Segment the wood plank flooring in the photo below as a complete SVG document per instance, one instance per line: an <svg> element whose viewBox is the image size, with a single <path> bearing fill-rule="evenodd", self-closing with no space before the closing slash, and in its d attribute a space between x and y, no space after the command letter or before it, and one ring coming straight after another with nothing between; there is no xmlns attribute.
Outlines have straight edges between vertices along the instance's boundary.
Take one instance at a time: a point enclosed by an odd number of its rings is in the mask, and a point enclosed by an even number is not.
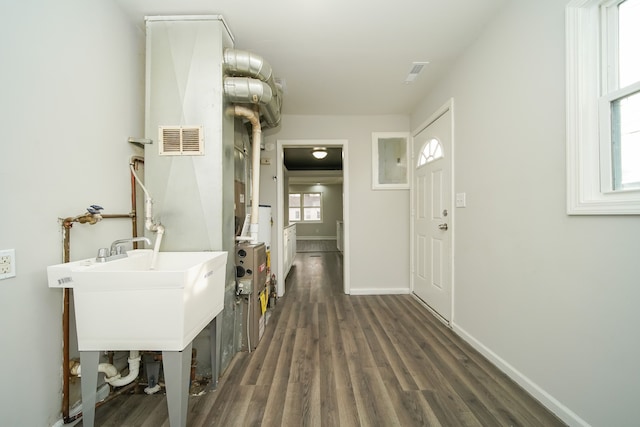
<svg viewBox="0 0 640 427"><path fill-rule="evenodd" d="M238 354L221 378L218 390L199 396L189 396L188 426L328 426L560 426L564 424L436 319L413 298L407 295L375 296L347 296L342 292L342 255L337 251L299 252L286 283L286 296L279 300L271 314L264 336L255 352ZM96 409L96 426L168 426L165 396L132 395L119 397Z"/></svg>
<svg viewBox="0 0 640 427"><path fill-rule="evenodd" d="M325 252L338 252L336 240L297 240L297 244L296 249L297 253Z"/></svg>

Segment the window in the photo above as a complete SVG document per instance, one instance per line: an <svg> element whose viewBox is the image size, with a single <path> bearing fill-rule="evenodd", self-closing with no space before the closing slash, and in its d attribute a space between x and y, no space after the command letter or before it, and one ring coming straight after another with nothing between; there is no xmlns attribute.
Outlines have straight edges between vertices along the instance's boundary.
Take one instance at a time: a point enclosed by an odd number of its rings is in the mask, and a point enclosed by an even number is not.
<svg viewBox="0 0 640 427"><path fill-rule="evenodd" d="M567 208L569 214L640 214L640 57L637 53L637 42L640 38L640 0L573 0L567 7L567 164L568 201Z"/></svg>
<svg viewBox="0 0 640 427"><path fill-rule="evenodd" d="M289 222L318 222L322 221L322 193L317 192L313 193L289 193Z"/></svg>
<svg viewBox="0 0 640 427"><path fill-rule="evenodd" d="M417 167L421 166L443 157L443 152L442 147L440 143L437 139L431 139L425 143L423 147L419 156L418 161Z"/></svg>

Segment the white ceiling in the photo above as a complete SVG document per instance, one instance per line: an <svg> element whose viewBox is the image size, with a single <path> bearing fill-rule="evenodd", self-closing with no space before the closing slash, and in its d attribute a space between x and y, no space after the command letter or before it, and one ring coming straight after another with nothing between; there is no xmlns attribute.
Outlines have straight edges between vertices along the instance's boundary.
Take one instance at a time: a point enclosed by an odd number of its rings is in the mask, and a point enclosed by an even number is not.
<svg viewBox="0 0 640 427"><path fill-rule="evenodd" d="M232 0L115 0L130 17L142 27L146 15L223 15L235 38L235 48L253 52L263 57L272 66L275 76L286 82L282 113L331 115L354 114L370 115L385 114L409 114L457 57L476 37L490 19L508 0L318 0L274 0L270 1ZM413 61L430 61L413 84L404 84Z"/></svg>

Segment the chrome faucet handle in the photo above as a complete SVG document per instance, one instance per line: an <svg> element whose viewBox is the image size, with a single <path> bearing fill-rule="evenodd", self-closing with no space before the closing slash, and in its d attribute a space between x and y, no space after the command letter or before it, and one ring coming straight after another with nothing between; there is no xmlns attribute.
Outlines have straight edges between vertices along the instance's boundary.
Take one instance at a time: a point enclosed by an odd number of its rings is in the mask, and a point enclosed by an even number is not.
<svg viewBox="0 0 640 427"><path fill-rule="evenodd" d="M100 248L98 251L98 253L96 259L97 262L106 262L108 257L110 256L109 252L109 248Z"/></svg>

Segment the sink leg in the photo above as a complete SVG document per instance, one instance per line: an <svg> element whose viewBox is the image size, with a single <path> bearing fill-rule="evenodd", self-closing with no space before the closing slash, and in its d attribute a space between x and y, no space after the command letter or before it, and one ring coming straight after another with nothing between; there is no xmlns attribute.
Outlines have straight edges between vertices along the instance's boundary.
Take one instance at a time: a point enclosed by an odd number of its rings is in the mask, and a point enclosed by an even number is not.
<svg viewBox="0 0 640 427"><path fill-rule="evenodd" d="M166 385L166 389L169 418L170 427L186 427L188 404L192 343L189 343L183 351L163 351L163 361L164 377Z"/></svg>
<svg viewBox="0 0 640 427"><path fill-rule="evenodd" d="M217 358L217 317L214 317L209 326L210 332L210 351L211 355L212 377L212 381L210 387L211 390L216 390L218 381Z"/></svg>
<svg viewBox="0 0 640 427"><path fill-rule="evenodd" d="M97 387L98 368L99 360L99 351L80 351L80 358L82 369L81 383L82 405L82 421L84 427L94 427Z"/></svg>

